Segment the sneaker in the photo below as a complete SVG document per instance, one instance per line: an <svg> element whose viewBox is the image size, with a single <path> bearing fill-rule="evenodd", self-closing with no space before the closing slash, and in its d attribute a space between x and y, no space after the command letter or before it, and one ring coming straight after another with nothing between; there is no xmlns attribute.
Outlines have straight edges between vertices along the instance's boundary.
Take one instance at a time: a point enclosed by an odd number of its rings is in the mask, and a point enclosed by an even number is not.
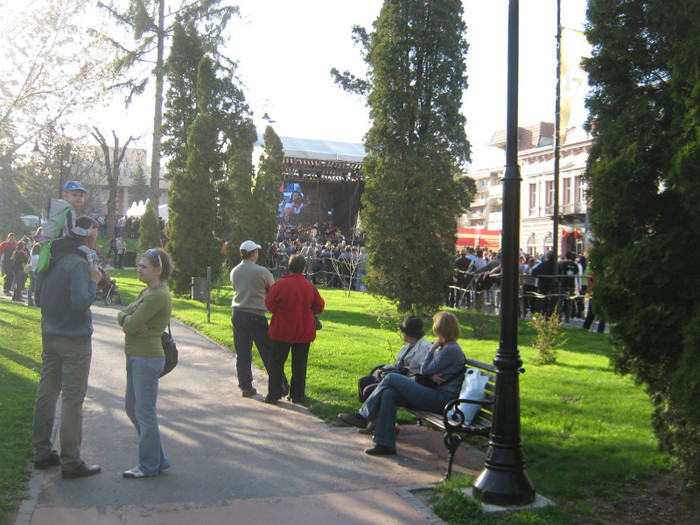
<svg viewBox="0 0 700 525"><path fill-rule="evenodd" d="M122 473L122 478L133 479L143 478L147 476L140 470L138 466L135 467Z"/></svg>
<svg viewBox="0 0 700 525"><path fill-rule="evenodd" d="M272 397L268 395L264 398L264 402L270 404L278 404L279 398Z"/></svg>
<svg viewBox="0 0 700 525"><path fill-rule="evenodd" d="M361 429L367 428L369 422L364 418L357 412L349 414L344 414L342 413L337 416L343 422L350 426L354 426Z"/></svg>
<svg viewBox="0 0 700 525"><path fill-rule="evenodd" d="M241 388L242 396L243 397L250 397L254 396L257 392L255 388L251 387L247 387L249 388Z"/></svg>
<svg viewBox="0 0 700 525"><path fill-rule="evenodd" d="M376 456L381 456L396 455L396 447L389 447L377 444L372 448L364 450L366 454Z"/></svg>
<svg viewBox="0 0 700 525"><path fill-rule="evenodd" d="M48 456L44 459L35 461L34 466L35 470L45 470L51 467L60 465L60 459L59 455L56 450L51 450Z"/></svg>

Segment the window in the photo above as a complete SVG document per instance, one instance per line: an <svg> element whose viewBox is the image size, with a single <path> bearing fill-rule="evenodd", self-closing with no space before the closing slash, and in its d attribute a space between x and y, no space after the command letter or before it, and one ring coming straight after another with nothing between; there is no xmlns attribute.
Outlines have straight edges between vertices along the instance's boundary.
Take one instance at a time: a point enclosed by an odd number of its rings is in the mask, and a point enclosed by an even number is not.
<svg viewBox="0 0 700 525"><path fill-rule="evenodd" d="M552 181L546 181L546 189L545 187L546 195L546 206L552 206L554 203L554 182Z"/></svg>
<svg viewBox="0 0 700 525"><path fill-rule="evenodd" d="M564 178L562 182L563 182L562 197L562 204L568 205L572 203L571 198L572 178Z"/></svg>
<svg viewBox="0 0 700 525"><path fill-rule="evenodd" d="M576 179L576 202L586 202L586 190L587 188L585 178L582 176L578 176L574 179Z"/></svg>
<svg viewBox="0 0 700 525"><path fill-rule="evenodd" d="M532 183L530 184L529 185L529 209L533 209L537 207L537 185L536 183Z"/></svg>

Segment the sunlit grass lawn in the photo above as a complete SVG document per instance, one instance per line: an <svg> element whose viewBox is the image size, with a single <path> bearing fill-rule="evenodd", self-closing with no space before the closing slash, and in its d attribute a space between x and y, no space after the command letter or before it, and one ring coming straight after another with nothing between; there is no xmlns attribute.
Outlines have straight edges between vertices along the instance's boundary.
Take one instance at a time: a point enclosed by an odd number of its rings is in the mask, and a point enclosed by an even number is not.
<svg viewBox="0 0 700 525"><path fill-rule="evenodd" d="M620 498L622 484L668 465L666 457L658 452L650 423L651 405L643 390L629 379L613 373L609 366L607 336L573 328L566 329L567 345L560 351L556 365L539 366L536 361L537 351L528 345L535 333L522 321L519 326L519 348L526 372L520 376L521 434L528 472L539 492L555 500L573 502L579 512L589 512L586 496L591 494ZM354 292L349 297L340 290L320 288L327 310L320 316L324 326L311 346L307 379L307 404L314 414L335 425L337 413L358 409L356 380L377 364L392 362L402 344L397 325L401 318L388 301ZM21 386L10 397L3 386L0 402L7 406L9 398L19 396L24 400L13 408L16 432L23 434L16 452L21 461L30 453L29 430L40 348L38 313L16 304L0 303L14 312L9 318L2 314L3 330L18 323L32 323L35 329L22 331L29 340L7 355L3 348L1 378L10 377ZM210 324L204 303L181 298L174 298L174 316L229 348L233 348L229 286L224 286L213 292ZM462 337L459 341L467 356L487 362L493 361L498 347L498 319L489 318L493 325L490 339L475 340L466 312L455 311L462 322ZM135 270L109 270L110 275L116 279L125 304L134 299L143 286L137 279ZM411 423L410 415L403 413L400 418L404 423ZM259 357L254 353L256 364L263 367ZM0 432L6 442L4 424ZM16 349L23 348L21 356Z"/></svg>
<svg viewBox="0 0 700 525"><path fill-rule="evenodd" d="M27 459L32 454L31 433L33 405L41 367L41 347L40 312L17 303L0 300L0 523L5 523L9 512L26 493L26 473Z"/></svg>

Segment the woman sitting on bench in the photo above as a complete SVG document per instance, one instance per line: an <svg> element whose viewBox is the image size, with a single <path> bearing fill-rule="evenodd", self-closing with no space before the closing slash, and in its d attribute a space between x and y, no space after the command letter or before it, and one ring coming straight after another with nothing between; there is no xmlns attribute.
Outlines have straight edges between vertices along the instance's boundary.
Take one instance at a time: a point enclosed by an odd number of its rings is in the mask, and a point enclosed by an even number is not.
<svg viewBox="0 0 700 525"><path fill-rule="evenodd" d="M441 413L448 402L458 397L464 376L465 358L462 349L457 343L460 333L459 322L453 313L443 311L436 314L433 319L433 332L438 338L426 355L421 368L421 377L432 379L431 386L426 386L409 377L397 374L388 374L365 402L358 412L350 414L339 414L339 419L349 425L365 429L371 420L375 423L374 438L375 446L364 451L371 455L396 455L395 443L396 439L395 427L397 407L404 406Z"/></svg>

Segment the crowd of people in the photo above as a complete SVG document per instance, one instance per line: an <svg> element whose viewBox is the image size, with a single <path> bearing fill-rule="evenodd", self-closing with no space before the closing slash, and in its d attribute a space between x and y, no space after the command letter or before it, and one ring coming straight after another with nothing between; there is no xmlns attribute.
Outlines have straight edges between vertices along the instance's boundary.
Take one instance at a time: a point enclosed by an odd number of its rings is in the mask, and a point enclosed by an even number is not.
<svg viewBox="0 0 700 525"><path fill-rule="evenodd" d="M568 322L572 319L584 320L583 329L590 329L595 319L598 319L598 332L605 330L605 321L596 317L593 308L593 274L585 256L567 250L555 264L553 251L538 255L528 255L521 251L519 263L520 281L520 312L522 316L538 313L548 317L556 310ZM500 253L471 247L461 249L455 258L453 278L449 287L448 298L446 302L449 306L481 309L485 301L493 301L500 284L501 268Z"/></svg>

